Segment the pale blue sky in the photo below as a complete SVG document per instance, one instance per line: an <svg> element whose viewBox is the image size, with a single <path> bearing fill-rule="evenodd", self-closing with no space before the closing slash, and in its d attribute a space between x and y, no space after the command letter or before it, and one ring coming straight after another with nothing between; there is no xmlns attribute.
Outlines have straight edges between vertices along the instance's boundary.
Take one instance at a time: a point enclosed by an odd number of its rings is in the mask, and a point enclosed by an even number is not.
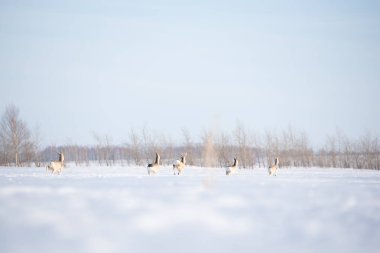
<svg viewBox="0 0 380 253"><path fill-rule="evenodd" d="M208 0L190 1L159 0L155 1L34 1L0 0L0 108L2 114L6 105L12 103L19 107L21 116L31 128L38 124L45 144L64 144L68 142L82 144L93 144L93 132L110 134L116 144L126 142L130 127L140 128L145 125L157 132L162 132L175 138L180 137L182 127L186 128L197 138L205 128L215 125L229 132L239 120L248 128L259 132L276 129L281 130L289 126L305 130L314 143L318 143L338 128L354 139L368 130L378 135L380 131L379 101L380 87L380 2L331 0L313 1L212 1Z"/></svg>

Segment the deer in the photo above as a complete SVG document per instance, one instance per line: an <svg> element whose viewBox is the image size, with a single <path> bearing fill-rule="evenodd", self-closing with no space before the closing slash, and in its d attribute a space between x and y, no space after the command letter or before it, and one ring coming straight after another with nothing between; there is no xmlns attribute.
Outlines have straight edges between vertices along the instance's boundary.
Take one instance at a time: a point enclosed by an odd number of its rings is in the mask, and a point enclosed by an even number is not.
<svg viewBox="0 0 380 253"><path fill-rule="evenodd" d="M238 165L238 161L236 157L234 158L234 162L232 166L228 166L226 169L226 175L230 175L234 173L235 173L236 169L237 171Z"/></svg>
<svg viewBox="0 0 380 253"><path fill-rule="evenodd" d="M56 173L60 174L64 166L64 157L63 153L57 153L59 156L58 161L52 162L46 167L46 171L50 170L52 174Z"/></svg>
<svg viewBox="0 0 380 253"><path fill-rule="evenodd" d="M156 155L155 162L153 163L148 164L147 168L148 172L148 175L155 174L159 171L160 167L159 163L160 161L160 157L158 153L156 153Z"/></svg>
<svg viewBox="0 0 380 253"><path fill-rule="evenodd" d="M182 172L185 167L186 163L186 159L187 153L183 154L185 155L181 155L181 159L180 160L176 160L173 165L173 171L174 175L176 175L176 171L177 169L178 173L179 176L181 172Z"/></svg>
<svg viewBox="0 0 380 253"><path fill-rule="evenodd" d="M272 175L276 176L277 174L277 172L279 161L278 157L275 158L275 163L271 165L268 169L269 175L272 176Z"/></svg>

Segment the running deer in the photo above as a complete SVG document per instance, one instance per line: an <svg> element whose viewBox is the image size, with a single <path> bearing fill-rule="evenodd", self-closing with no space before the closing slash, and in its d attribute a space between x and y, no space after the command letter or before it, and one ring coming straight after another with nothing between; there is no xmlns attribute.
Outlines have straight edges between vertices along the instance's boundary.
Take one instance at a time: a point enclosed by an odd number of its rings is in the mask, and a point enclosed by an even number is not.
<svg viewBox="0 0 380 253"><path fill-rule="evenodd" d="M60 174L64 166L64 157L63 153L58 153L59 157L58 161L52 162L46 167L46 171L50 170L52 174L56 173Z"/></svg>
<svg viewBox="0 0 380 253"><path fill-rule="evenodd" d="M278 157L275 158L275 163L268 168L269 175L272 176L272 175L276 176L277 174L277 172L279 161Z"/></svg>
<svg viewBox="0 0 380 253"><path fill-rule="evenodd" d="M176 160L173 165L173 169L174 175L176 175L176 171L175 170L179 171L178 172L178 176L182 172L185 167L186 163L186 154L187 156L186 152L184 155L181 155L181 160Z"/></svg>
<svg viewBox="0 0 380 253"><path fill-rule="evenodd" d="M237 158L234 158L234 163L233 165L226 168L226 175L229 175L235 173L236 169L237 171L238 166L238 162Z"/></svg>
<svg viewBox="0 0 380 253"><path fill-rule="evenodd" d="M154 163L148 164L147 168L148 172L148 175L152 174L156 174L159 171L160 167L159 163L160 161L160 157L158 153L156 153L156 158Z"/></svg>

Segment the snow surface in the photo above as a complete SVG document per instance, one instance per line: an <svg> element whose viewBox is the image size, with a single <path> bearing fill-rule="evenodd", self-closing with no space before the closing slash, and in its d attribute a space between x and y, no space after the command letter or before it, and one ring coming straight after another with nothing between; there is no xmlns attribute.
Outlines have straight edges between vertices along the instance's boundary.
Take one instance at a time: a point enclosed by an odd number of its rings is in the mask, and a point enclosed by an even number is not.
<svg viewBox="0 0 380 253"><path fill-rule="evenodd" d="M53 175L40 168L0 168L0 252L39 252L247 252L380 252L380 171L342 169L280 169L277 177L269 177L265 169L239 170L233 176L225 176L224 168L197 168L187 167L181 176L172 176L172 169L164 166L156 176L147 176L146 167L75 167L64 168L62 175Z"/></svg>

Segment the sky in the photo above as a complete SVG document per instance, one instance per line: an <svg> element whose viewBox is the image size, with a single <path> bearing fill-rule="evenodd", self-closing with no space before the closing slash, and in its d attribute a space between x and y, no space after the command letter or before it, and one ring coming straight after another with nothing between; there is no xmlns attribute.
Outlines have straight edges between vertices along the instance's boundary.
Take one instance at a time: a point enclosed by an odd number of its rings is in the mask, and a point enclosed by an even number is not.
<svg viewBox="0 0 380 253"><path fill-rule="evenodd" d="M110 135L116 144L127 142L130 128L140 129L144 127L170 136L180 142L182 129L187 129L195 139L206 129L216 129L228 132L233 130L238 122L254 132L279 131L290 126L308 133L312 143L318 145L338 129L351 138L357 138L367 131L380 135L380 28L380 2L367 0L359 1L328 0L314 1L289 0L249 1L184 0L100 1L70 0L66 1L0 0L0 114L11 103L20 109L20 116L32 130L38 128L44 145L94 144L93 133Z"/></svg>

